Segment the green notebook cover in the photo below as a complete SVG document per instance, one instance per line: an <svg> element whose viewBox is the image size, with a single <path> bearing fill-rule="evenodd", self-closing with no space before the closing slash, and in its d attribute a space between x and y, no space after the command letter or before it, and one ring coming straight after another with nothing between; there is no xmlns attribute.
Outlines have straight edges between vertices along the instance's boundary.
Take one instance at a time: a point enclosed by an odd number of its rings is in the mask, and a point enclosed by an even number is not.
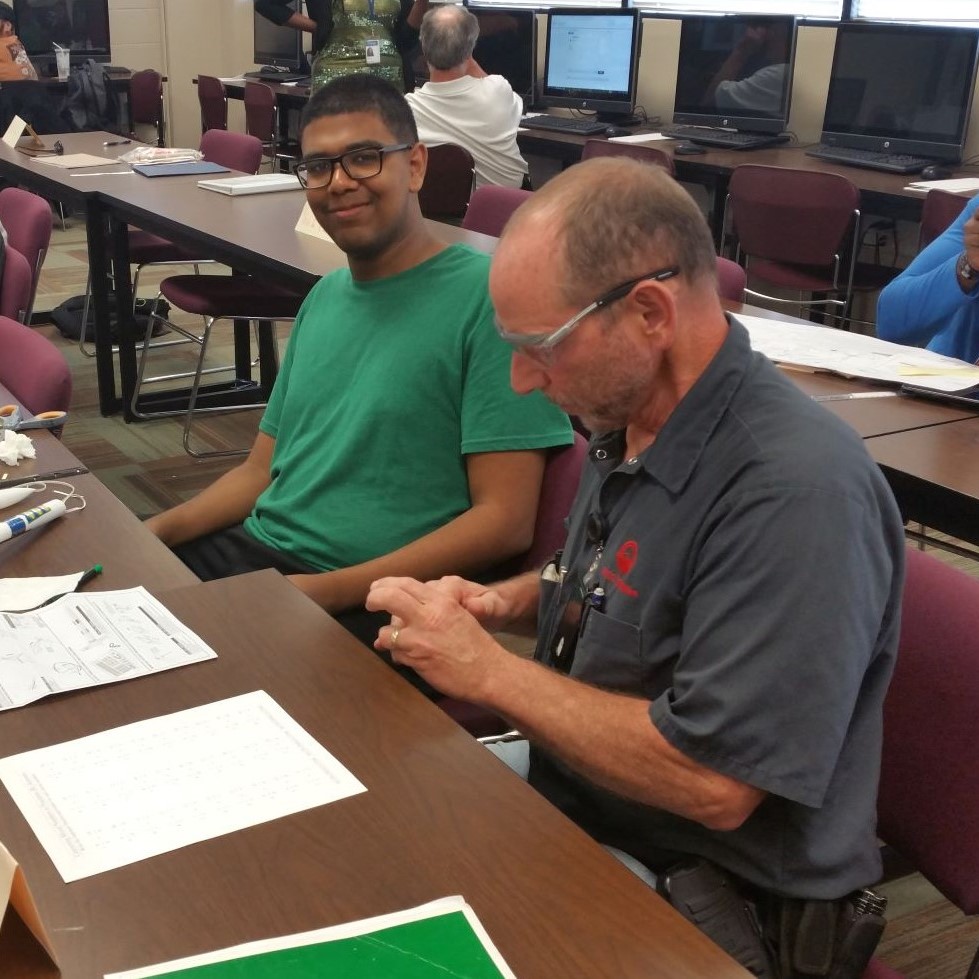
<svg viewBox="0 0 979 979"><path fill-rule="evenodd" d="M166 979L320 979L327 976L347 979L465 979L502 979L502 974L493 962L462 912L458 911L383 929L359 936L285 949L158 974Z"/></svg>

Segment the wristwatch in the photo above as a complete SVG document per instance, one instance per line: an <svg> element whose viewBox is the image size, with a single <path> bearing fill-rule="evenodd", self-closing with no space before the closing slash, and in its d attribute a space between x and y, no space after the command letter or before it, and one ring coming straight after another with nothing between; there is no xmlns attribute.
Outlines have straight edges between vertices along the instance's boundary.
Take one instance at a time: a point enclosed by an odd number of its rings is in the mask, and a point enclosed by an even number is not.
<svg viewBox="0 0 979 979"><path fill-rule="evenodd" d="M969 263L966 253L964 251L959 258L956 267L956 273L963 281L974 282L979 280L979 271Z"/></svg>

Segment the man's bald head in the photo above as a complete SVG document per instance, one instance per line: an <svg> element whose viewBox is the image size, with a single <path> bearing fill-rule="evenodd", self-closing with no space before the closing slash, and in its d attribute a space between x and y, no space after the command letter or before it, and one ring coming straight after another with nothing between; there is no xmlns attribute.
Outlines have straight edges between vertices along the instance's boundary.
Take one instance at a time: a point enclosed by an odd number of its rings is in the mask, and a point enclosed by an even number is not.
<svg viewBox="0 0 979 979"><path fill-rule="evenodd" d="M675 264L689 284L716 288L716 254L707 222L688 193L661 168L624 158L598 158L571 167L538 189L514 214L504 232L498 251L503 259L513 246L521 250L528 233L538 250L550 241L562 267L561 292L569 304L583 304L622 280Z"/></svg>
<svg viewBox="0 0 979 979"><path fill-rule="evenodd" d="M479 22L471 12L458 4L443 4L429 9L423 17L420 29L420 41L424 58L432 68L447 71L464 65L472 56L479 33Z"/></svg>

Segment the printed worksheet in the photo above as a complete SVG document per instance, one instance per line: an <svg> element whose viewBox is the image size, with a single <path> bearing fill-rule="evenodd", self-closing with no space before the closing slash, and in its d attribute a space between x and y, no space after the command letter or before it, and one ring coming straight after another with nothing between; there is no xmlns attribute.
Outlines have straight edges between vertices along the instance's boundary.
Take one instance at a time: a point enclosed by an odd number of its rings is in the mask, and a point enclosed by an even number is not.
<svg viewBox="0 0 979 979"><path fill-rule="evenodd" d="M66 883L120 867L186 846L364 792L366 788L264 691L255 692L115 728L108 731L0 760L0 780L13 798Z"/></svg>
<svg viewBox="0 0 979 979"><path fill-rule="evenodd" d="M25 613L0 613L0 710L22 706L51 694L129 679L217 657L215 652L142 587L93 593L72 593L51 604Z"/></svg>

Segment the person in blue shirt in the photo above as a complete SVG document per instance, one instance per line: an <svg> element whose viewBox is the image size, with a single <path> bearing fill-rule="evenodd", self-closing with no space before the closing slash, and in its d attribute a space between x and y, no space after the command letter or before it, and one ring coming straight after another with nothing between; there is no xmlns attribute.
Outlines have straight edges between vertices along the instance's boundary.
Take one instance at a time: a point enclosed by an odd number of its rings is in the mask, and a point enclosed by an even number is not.
<svg viewBox="0 0 979 979"><path fill-rule="evenodd" d="M973 363L979 360L979 216L979 195L970 201L956 221L920 253L905 270L884 289L879 298L877 313L877 334L881 339L918 346Z"/></svg>

